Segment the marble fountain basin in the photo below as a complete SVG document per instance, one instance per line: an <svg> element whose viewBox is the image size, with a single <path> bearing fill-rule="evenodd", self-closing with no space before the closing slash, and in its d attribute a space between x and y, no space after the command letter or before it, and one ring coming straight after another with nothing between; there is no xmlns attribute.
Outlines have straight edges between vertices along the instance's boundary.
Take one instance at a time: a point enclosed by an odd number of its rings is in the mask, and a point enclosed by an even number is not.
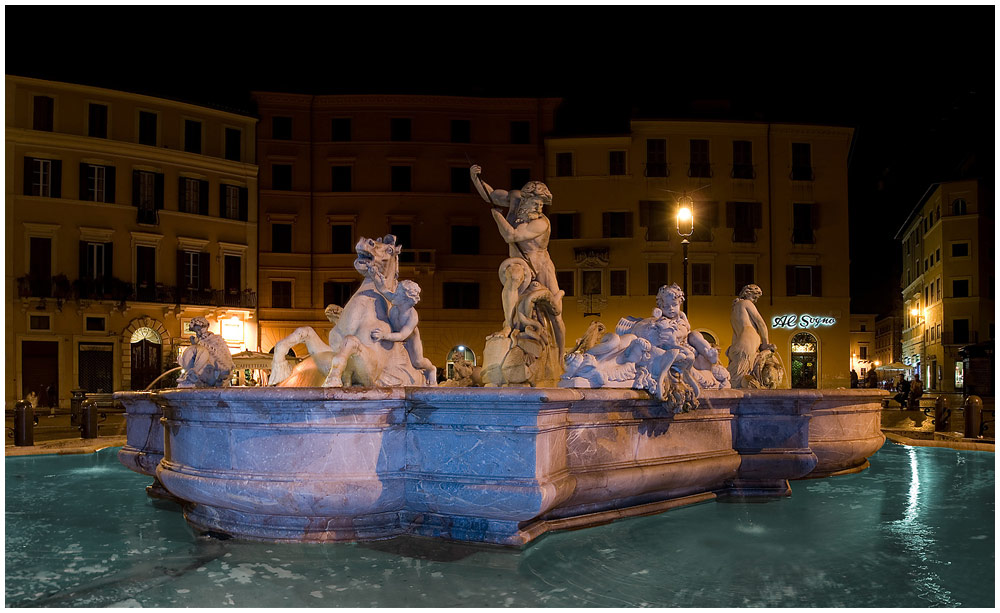
<svg viewBox="0 0 1000 613"><path fill-rule="evenodd" d="M183 505L185 518L196 530L261 541L347 541L383 539L405 534L505 545L524 545L547 531L601 524L618 518L650 514L723 496L790 496L789 480L861 471L885 440L880 429L881 390L709 390L702 393L700 409L677 415L645 391L617 389L519 388L269 388L187 389L115 394L127 410L127 443L118 456L126 467L150 476Z"/></svg>

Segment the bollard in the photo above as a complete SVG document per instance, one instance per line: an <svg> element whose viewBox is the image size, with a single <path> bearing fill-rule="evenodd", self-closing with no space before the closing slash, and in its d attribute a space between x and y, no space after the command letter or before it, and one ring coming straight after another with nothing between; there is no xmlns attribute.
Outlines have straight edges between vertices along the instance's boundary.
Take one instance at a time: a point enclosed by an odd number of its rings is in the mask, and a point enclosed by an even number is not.
<svg viewBox="0 0 1000 613"><path fill-rule="evenodd" d="M982 399L976 395L970 395L965 399L964 406L964 438L982 438L982 420L983 406Z"/></svg>
<svg viewBox="0 0 1000 613"><path fill-rule="evenodd" d="M14 430L15 446L33 446L33 439L34 417L33 408L30 402L22 400L15 403Z"/></svg>
<svg viewBox="0 0 1000 613"><path fill-rule="evenodd" d="M98 438L98 411L95 403L90 400L85 400L82 404L81 423L80 427L81 431L81 438Z"/></svg>
<svg viewBox="0 0 1000 613"><path fill-rule="evenodd" d="M71 390L71 407L70 426L79 426L82 409L82 404L85 398L86 390L82 389Z"/></svg>
<svg viewBox="0 0 1000 613"><path fill-rule="evenodd" d="M935 432L945 432L950 430L950 422L951 412L947 405L946 399L943 395L939 395L935 401L934 412L934 428Z"/></svg>

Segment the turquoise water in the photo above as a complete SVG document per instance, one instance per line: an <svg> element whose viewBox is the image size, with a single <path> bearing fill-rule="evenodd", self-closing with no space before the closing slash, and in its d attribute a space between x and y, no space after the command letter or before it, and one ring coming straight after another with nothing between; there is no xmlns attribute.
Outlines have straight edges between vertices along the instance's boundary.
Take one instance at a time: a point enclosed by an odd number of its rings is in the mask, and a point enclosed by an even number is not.
<svg viewBox="0 0 1000 613"><path fill-rule="evenodd" d="M113 448L91 455L6 458L6 606L337 607L488 606L546 607L629 606L735 607L754 606L876 607L995 606L994 454L888 444L871 459L871 469L858 474L792 483L793 497L767 502L711 502L583 530L548 534L523 551L450 545L416 538L364 544L268 544L217 540L194 535L175 506L151 503L143 489L152 480L122 467Z"/></svg>

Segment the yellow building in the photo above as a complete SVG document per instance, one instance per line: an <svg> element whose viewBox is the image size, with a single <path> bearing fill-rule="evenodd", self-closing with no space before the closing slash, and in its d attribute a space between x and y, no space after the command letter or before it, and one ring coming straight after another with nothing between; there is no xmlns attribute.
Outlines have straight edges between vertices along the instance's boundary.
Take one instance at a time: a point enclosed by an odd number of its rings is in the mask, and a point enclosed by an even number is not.
<svg viewBox="0 0 1000 613"><path fill-rule="evenodd" d="M689 248L688 313L692 325L723 350L731 343L730 309L735 295L745 284L756 283L765 292L757 306L769 327L770 341L777 345L793 387L848 387L850 366L847 165L853 130L844 127L710 121L632 121L630 134L604 137L546 138L546 181L553 194L551 252L563 290L567 339L579 338L591 321L601 320L611 329L624 315L647 316L655 305L656 289L667 283L683 284L683 252L676 222L676 201L686 195L694 200L695 225Z"/></svg>
<svg viewBox="0 0 1000 613"><path fill-rule="evenodd" d="M896 239L902 241L904 318L902 343L903 361L920 375L926 389L944 392L961 392L964 377L962 361L958 354L960 347L994 339L995 227L991 197L975 179L932 184L928 189L897 234Z"/></svg>
<svg viewBox="0 0 1000 613"><path fill-rule="evenodd" d="M869 371L883 363L877 360L874 353L876 334L876 314L850 314L850 366L863 381Z"/></svg>
<svg viewBox="0 0 1000 613"><path fill-rule="evenodd" d="M258 348L256 322L257 231L257 167L255 163L255 118L185 103L82 85L6 76L6 98L5 309L6 406L34 390L40 395L40 406L68 406L72 389L103 392L143 388L175 361L190 334L185 328L193 316L206 316L234 350Z"/></svg>
<svg viewBox="0 0 1000 613"><path fill-rule="evenodd" d="M344 305L361 281L353 266L358 237L377 238L392 233L402 246L400 278L415 280L423 289L418 309L424 354L442 369L456 353L479 361L486 336L503 325L497 268L508 253L486 205L470 186L469 167L474 163L483 166L483 178L495 188L506 189L543 176L544 164L542 135L552 130L552 114L559 100L387 95L306 95L254 92L261 124L257 136L261 172L260 229L261 345L266 352L298 326L312 326L325 339L331 326L322 312L328 303ZM304 344L293 349L303 356Z"/></svg>
<svg viewBox="0 0 1000 613"><path fill-rule="evenodd" d="M876 327L874 355L876 361L883 365L902 363L901 340L903 317L896 315L890 315L879 318L875 322Z"/></svg>

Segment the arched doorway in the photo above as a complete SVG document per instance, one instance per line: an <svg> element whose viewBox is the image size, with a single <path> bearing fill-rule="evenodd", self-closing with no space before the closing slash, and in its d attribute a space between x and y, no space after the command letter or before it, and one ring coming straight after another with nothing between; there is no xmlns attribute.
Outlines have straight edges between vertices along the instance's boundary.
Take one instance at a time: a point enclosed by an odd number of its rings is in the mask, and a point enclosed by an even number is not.
<svg viewBox="0 0 1000 613"><path fill-rule="evenodd" d="M452 348L449 352L446 358L446 370L445 374L447 379L454 379L454 363L459 360L464 359L470 361L474 367L476 364L476 355L471 349L463 345L459 345Z"/></svg>
<svg viewBox="0 0 1000 613"><path fill-rule="evenodd" d="M156 331L149 327L142 327L135 330L130 338L131 352L131 390L142 390L161 374L161 353L162 339Z"/></svg>
<svg viewBox="0 0 1000 613"><path fill-rule="evenodd" d="M818 385L818 342L815 336L807 332L799 332L791 338L791 388L796 389L816 389Z"/></svg>

